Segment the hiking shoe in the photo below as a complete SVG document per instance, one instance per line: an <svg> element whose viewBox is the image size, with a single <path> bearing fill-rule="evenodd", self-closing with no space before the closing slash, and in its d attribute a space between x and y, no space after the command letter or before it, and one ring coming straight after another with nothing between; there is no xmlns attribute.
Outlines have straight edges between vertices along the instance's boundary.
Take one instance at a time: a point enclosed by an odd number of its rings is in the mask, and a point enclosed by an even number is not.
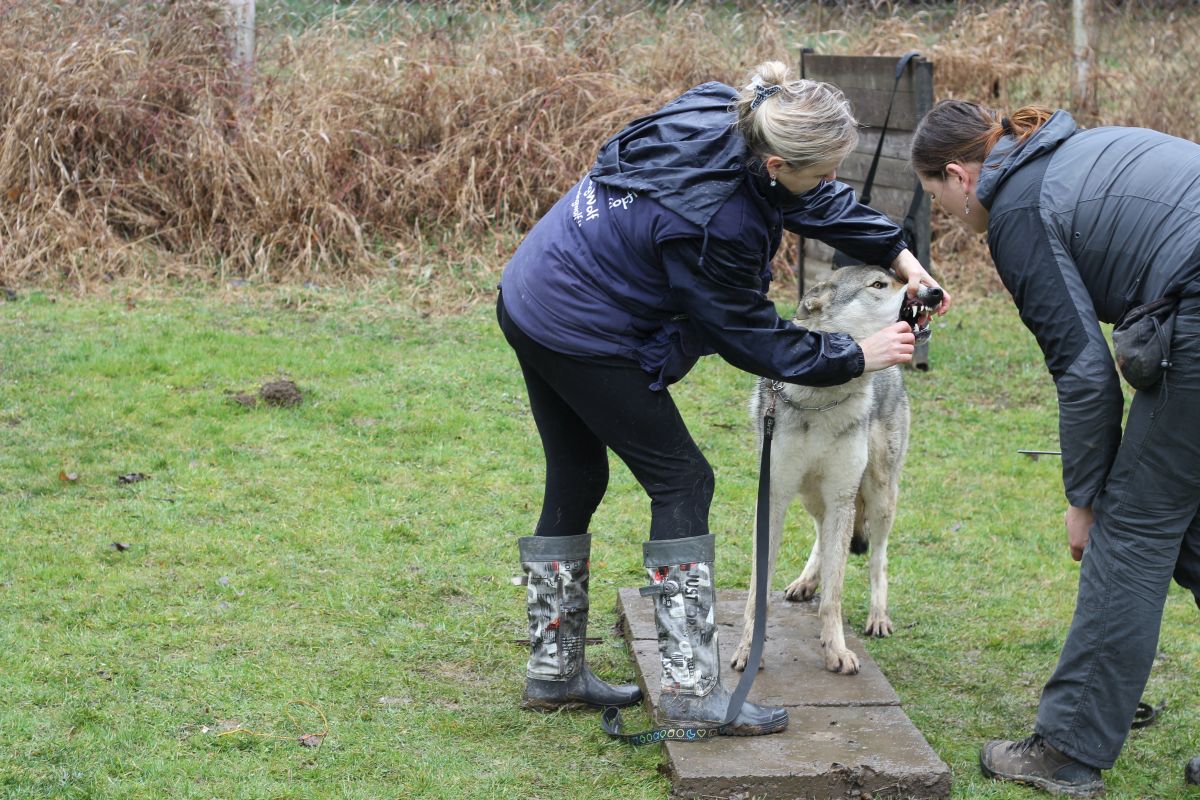
<svg viewBox="0 0 1200 800"><path fill-rule="evenodd" d="M986 777L1017 782L1030 785L1055 795L1084 798L1098 797L1104 794L1105 789L1100 770L1081 763L1053 747L1041 736L1036 733L1021 741L994 740L985 744L980 753L981 771Z"/></svg>

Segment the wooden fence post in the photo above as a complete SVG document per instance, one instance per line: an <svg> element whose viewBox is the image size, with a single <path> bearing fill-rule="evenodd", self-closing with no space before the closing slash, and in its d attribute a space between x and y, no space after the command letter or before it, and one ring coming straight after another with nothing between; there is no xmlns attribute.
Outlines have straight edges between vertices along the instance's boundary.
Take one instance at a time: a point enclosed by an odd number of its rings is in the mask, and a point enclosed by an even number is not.
<svg viewBox="0 0 1200 800"><path fill-rule="evenodd" d="M1096 12L1094 0L1073 0L1072 6L1073 28L1073 60L1074 68L1073 95L1076 110L1088 117L1096 112L1095 80L1093 71L1095 19Z"/></svg>
<svg viewBox="0 0 1200 800"><path fill-rule="evenodd" d="M240 84L240 104L244 106L249 105L253 98L252 92L254 75L255 55L255 22L256 0L229 0L227 34L230 64L237 76Z"/></svg>

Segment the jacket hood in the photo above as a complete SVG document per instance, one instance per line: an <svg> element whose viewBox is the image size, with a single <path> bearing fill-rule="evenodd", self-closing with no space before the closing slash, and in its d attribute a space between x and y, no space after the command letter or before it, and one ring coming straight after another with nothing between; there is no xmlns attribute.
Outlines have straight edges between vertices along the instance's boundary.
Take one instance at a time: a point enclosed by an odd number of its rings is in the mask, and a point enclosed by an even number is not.
<svg viewBox="0 0 1200 800"><path fill-rule="evenodd" d="M1064 110L1058 110L1032 135L1022 143L1018 144L1014 137L1006 135L1001 138L986 157L980 173L976 194L980 203L989 210L1000 187L1014 170L1056 148L1076 132L1077 128L1072 116Z"/></svg>
<svg viewBox="0 0 1200 800"><path fill-rule="evenodd" d="M698 226L705 227L720 207L728 200L745 178L745 166L750 154L743 138L733 128L737 118L731 104L738 99L738 92L730 86L714 82L695 87L655 113L637 119L603 144L590 173L593 180L608 187L644 194Z"/></svg>

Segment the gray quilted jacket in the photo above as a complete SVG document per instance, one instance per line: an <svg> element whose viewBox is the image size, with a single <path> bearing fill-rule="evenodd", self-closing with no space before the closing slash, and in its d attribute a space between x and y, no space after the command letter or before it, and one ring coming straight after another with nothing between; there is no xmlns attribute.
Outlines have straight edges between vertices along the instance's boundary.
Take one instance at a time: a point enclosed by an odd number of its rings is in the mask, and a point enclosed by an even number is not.
<svg viewBox="0 0 1200 800"><path fill-rule="evenodd" d="M1058 392L1064 487L1070 504L1089 508L1105 482L1120 440L1123 403L1118 376L1100 322L1115 323L1131 308L1170 293L1200 293L1200 145L1148 129L1113 127L1078 129L1069 113L1059 110L1030 138L1018 146L1013 138L1004 136L983 163L977 197L989 211L988 242L1001 279L1012 294L1024 324L1035 334Z"/></svg>

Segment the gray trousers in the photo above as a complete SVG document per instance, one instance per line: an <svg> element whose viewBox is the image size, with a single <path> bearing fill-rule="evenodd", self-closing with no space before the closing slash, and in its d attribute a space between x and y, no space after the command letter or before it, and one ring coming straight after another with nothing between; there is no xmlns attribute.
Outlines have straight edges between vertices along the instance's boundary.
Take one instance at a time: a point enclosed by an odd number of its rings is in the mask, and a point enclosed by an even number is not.
<svg viewBox="0 0 1200 800"><path fill-rule="evenodd" d="M1200 605L1200 315L1200 298L1187 298L1181 306L1172 345L1172 367L1159 387L1135 395L1114 466L1094 507L1096 521L1082 559L1076 608L1057 668L1043 690L1035 730L1056 747L1082 763L1101 769L1110 769L1122 749L1157 652L1163 608L1172 578L1194 593Z"/></svg>

